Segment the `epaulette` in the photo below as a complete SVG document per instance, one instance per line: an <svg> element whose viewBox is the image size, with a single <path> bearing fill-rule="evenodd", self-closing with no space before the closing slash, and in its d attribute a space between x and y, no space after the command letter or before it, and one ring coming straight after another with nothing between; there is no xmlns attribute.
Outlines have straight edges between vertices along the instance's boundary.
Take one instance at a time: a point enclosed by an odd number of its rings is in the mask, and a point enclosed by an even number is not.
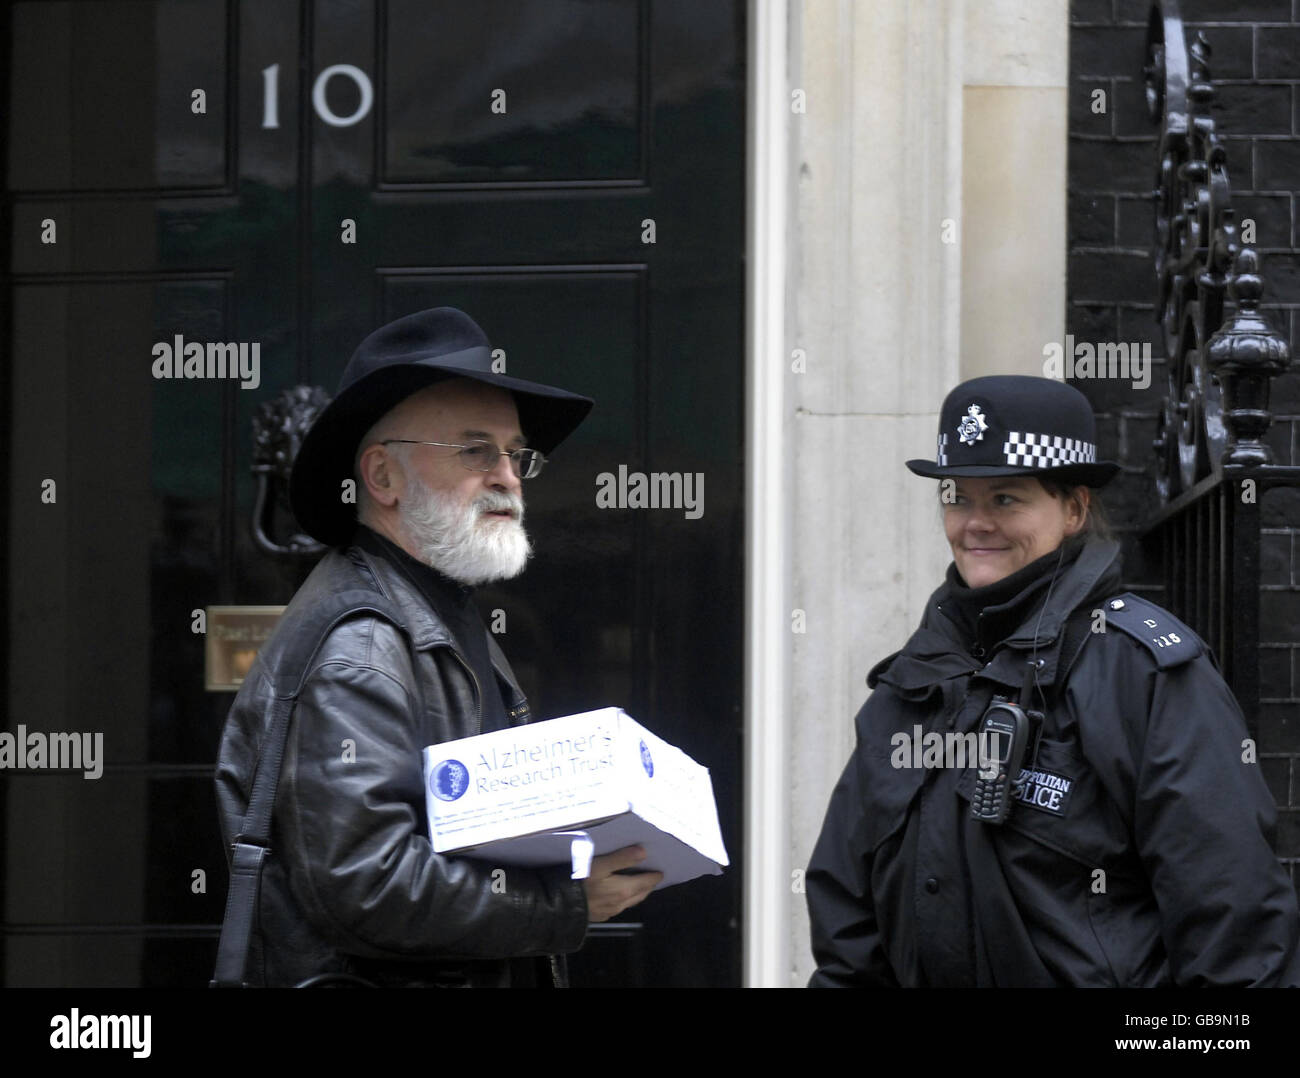
<svg viewBox="0 0 1300 1078"><path fill-rule="evenodd" d="M1197 634L1164 609L1130 592L1108 599L1101 605L1107 628L1117 628L1143 644L1150 650L1160 669L1167 669L1197 658L1206 650L1206 646Z"/></svg>

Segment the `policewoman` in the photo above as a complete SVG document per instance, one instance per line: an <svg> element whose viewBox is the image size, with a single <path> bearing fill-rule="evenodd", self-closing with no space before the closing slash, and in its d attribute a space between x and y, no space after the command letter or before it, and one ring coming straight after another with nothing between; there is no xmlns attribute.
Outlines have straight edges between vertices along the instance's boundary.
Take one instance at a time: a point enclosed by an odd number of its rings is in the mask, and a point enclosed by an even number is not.
<svg viewBox="0 0 1300 1078"><path fill-rule="evenodd" d="M1244 719L1204 642L1168 612L1122 589L1119 544L1110 538L1093 493L1117 473L1117 464L1097 461L1094 417L1083 394L1046 377L991 376L964 382L942 404L936 460L909 460L913 473L938 480L943 525L954 559L906 645L869 671L870 696L855 718L857 745L834 791L805 877L817 986L1179 986L1300 984L1297 895L1271 849L1276 810L1248 745Z"/></svg>

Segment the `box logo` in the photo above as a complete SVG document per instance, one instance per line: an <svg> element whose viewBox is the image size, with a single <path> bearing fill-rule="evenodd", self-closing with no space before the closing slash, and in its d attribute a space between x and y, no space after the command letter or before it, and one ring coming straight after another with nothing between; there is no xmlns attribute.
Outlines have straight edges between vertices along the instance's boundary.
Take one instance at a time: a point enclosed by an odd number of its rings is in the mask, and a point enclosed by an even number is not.
<svg viewBox="0 0 1300 1078"><path fill-rule="evenodd" d="M453 801L462 796L468 788L469 771L467 767L458 760L449 758L440 762L431 773L429 783L431 793L440 800Z"/></svg>

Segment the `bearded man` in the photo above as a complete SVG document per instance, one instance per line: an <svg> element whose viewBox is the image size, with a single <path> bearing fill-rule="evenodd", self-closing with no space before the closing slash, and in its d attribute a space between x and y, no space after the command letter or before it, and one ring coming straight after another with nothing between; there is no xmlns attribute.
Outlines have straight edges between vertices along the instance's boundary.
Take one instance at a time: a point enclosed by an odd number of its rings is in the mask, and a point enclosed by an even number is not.
<svg viewBox="0 0 1300 1078"><path fill-rule="evenodd" d="M290 718L243 983L269 985L359 981L381 985L528 986L565 983L562 956L582 945L587 927L641 901L663 877L660 873L624 874L645 856L636 846L595 859L587 880L574 881L567 865L550 869L508 868L435 854L427 836L421 752L428 745L528 722L529 705L473 603L474 586L519 575L532 552L523 525L522 480L539 474L548 453L579 424L593 405L589 398L493 372L489 341L474 320L454 308L438 308L401 318L366 337L345 368L338 393L310 430L294 463L289 492L295 515L305 531L332 547L296 594L236 697L223 732L216 779L222 829L228 849L238 841L274 705L279 667L295 634L323 631L310 612L334 593L362 588L380 594L399 610L409 634L378 615L359 614L330 628L309 666Z"/></svg>

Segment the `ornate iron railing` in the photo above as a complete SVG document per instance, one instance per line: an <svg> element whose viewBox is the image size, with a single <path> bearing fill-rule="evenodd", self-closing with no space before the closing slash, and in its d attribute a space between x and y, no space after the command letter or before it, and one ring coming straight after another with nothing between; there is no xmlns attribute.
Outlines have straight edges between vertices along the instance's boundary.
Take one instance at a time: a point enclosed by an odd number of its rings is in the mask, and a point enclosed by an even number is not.
<svg viewBox="0 0 1300 1078"><path fill-rule="evenodd" d="M1289 345L1258 309L1263 288L1254 249L1240 245L1227 170L1227 154L1209 111L1215 94L1209 72L1210 46L1200 32L1188 47L1177 1L1153 4L1147 33L1146 92L1151 121L1160 125L1155 187L1156 316L1162 327L1169 379L1155 442L1160 507L1142 527L1143 538L1160 551L1169 608L1204 637L1220 659L1225 677L1240 702L1252 733L1256 735L1259 709L1260 506L1267 489L1280 485L1300 485L1300 468L1276 464L1262 438L1272 420L1269 405L1271 381L1289 366Z"/></svg>

